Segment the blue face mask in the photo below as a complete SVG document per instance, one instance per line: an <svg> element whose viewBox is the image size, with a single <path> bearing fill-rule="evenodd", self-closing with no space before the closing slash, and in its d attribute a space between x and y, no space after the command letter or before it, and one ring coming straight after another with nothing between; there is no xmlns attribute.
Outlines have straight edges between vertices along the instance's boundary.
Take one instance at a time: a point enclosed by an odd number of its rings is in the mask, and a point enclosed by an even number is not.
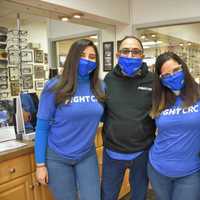
<svg viewBox="0 0 200 200"><path fill-rule="evenodd" d="M175 91L179 91L184 87L184 83L185 75L183 71L178 71L180 72L177 72L173 74L168 76L161 79L162 84L170 89L170 90Z"/></svg>
<svg viewBox="0 0 200 200"><path fill-rule="evenodd" d="M80 76L85 76L90 74L96 67L96 62L91 61L86 59L80 58L80 60L78 70Z"/></svg>
<svg viewBox="0 0 200 200"><path fill-rule="evenodd" d="M142 59L140 58L132 58L124 57L120 56L118 60L118 63L121 69L127 76L131 76L137 71L141 68L142 64Z"/></svg>

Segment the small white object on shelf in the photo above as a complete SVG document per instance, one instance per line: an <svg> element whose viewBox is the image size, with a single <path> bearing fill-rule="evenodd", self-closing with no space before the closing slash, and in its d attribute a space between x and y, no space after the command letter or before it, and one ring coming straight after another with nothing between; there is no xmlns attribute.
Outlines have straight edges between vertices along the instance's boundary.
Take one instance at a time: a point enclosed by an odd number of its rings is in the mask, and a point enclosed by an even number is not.
<svg viewBox="0 0 200 200"><path fill-rule="evenodd" d="M13 140L10 141L0 142L0 152L1 152L17 148L27 145L24 143Z"/></svg>

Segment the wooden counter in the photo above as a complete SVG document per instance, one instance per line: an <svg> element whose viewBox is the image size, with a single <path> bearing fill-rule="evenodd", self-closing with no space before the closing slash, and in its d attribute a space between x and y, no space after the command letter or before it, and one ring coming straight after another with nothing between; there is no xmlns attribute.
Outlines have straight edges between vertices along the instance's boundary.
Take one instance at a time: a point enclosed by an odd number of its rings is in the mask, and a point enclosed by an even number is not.
<svg viewBox="0 0 200 200"><path fill-rule="evenodd" d="M49 191L47 186L42 186L36 181L35 174L34 148L34 142L21 141L27 144L26 146L20 147L12 150L6 151L0 153L0 199L3 200L53 200L51 193ZM97 131L97 134L95 140L96 150L98 158L99 166L99 172L101 177L102 171L102 160L103 144L101 135L102 127L100 126ZM124 180L119 197L121 197L128 193L130 189L128 179L128 172L127 170Z"/></svg>
<svg viewBox="0 0 200 200"><path fill-rule="evenodd" d="M26 144L26 146L21 147L14 149L6 151L0 152L0 164L3 160L4 161L11 159L27 154L33 153L34 151L34 142L24 141L20 141L18 142L22 142Z"/></svg>

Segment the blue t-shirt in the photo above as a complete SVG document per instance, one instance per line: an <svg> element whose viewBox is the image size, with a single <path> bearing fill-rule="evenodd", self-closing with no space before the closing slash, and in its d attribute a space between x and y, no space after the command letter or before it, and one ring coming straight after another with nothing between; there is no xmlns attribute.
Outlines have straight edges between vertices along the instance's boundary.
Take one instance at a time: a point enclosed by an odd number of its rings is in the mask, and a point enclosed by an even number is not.
<svg viewBox="0 0 200 200"><path fill-rule="evenodd" d="M48 146L53 150L66 158L75 160L79 159L90 151L94 145L94 140L96 132L98 125L103 113L103 107L97 100L93 94L90 88L90 84L89 77L85 78L79 78L78 80L76 92L74 96L69 104L63 104L56 107L55 102L55 93L48 90L59 81L55 79L49 81L45 87L41 95L40 99L38 112L37 117L43 120L48 120L51 124L48 136Z"/></svg>
<svg viewBox="0 0 200 200"><path fill-rule="evenodd" d="M156 118L156 123L158 130L158 134L155 140L154 144L150 150L149 160L152 165L158 172L166 176L173 177L180 177L192 174L200 169L200 101L193 105L188 108L181 108L182 100L178 96L176 102L176 103L168 109L161 112L160 116Z"/></svg>
<svg viewBox="0 0 200 200"><path fill-rule="evenodd" d="M106 148L106 152L110 158L118 160L127 160L127 161L136 159L138 157L144 152L142 151L134 153L130 153L126 154L117 152L107 149Z"/></svg>

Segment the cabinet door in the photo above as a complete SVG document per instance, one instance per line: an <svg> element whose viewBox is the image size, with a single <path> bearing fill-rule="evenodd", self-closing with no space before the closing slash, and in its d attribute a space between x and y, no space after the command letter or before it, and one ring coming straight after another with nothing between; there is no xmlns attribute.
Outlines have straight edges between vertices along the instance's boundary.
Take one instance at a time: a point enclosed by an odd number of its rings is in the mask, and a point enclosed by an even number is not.
<svg viewBox="0 0 200 200"><path fill-rule="evenodd" d="M32 173L32 180L34 188L33 193L34 191L34 200L53 200L53 198L48 188L48 186L43 186L37 182L36 178L35 177L35 173Z"/></svg>
<svg viewBox="0 0 200 200"><path fill-rule="evenodd" d="M125 173L125 174L122 186L120 192L118 200L119 199L120 199L124 196L128 194L130 192L129 177L129 170L127 169Z"/></svg>
<svg viewBox="0 0 200 200"><path fill-rule="evenodd" d="M0 185L0 200L33 200L33 191L31 175L26 175L28 176L25 176L18 178L14 180Z"/></svg>

